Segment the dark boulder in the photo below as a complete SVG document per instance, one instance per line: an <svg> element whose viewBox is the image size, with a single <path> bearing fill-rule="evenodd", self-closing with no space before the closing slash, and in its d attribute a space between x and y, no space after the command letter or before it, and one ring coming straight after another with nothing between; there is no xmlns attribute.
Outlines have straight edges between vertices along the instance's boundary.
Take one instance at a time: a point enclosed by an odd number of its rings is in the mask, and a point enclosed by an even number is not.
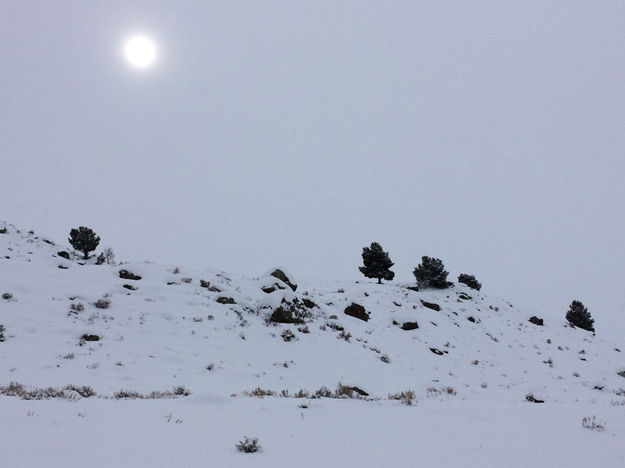
<svg viewBox="0 0 625 468"><path fill-rule="evenodd" d="M119 271L119 276L121 279L134 280L140 280L143 278L142 277L124 269L123 269Z"/></svg>
<svg viewBox="0 0 625 468"><path fill-rule="evenodd" d="M528 321L533 324L537 325L538 326L543 326L544 320L535 316L532 316Z"/></svg>
<svg viewBox="0 0 625 468"><path fill-rule="evenodd" d="M352 302L351 306L346 307L344 311L345 314L356 318L365 321L369 321L369 315L363 306L359 304Z"/></svg>
<svg viewBox="0 0 625 468"><path fill-rule="evenodd" d="M69 260L70 258L70 256L68 252L66 251L60 251L56 253L58 256Z"/></svg>
<svg viewBox="0 0 625 468"><path fill-rule="evenodd" d="M441 309L440 305L436 304L437 303L432 303L421 300L421 302L423 306L431 309L436 311L440 311Z"/></svg>
<svg viewBox="0 0 625 468"><path fill-rule="evenodd" d="M417 329L419 328L418 324L415 320L414 322L404 322L401 327L401 329L407 331Z"/></svg>
<svg viewBox="0 0 625 468"><path fill-rule="evenodd" d="M271 276L278 279L284 283L288 286L294 291L296 291L297 287L297 285L296 281L291 278L288 277L284 271L278 268L277 268L271 272L270 275Z"/></svg>
<svg viewBox="0 0 625 468"><path fill-rule="evenodd" d="M235 299L231 297L221 296L216 299L216 303L217 302L221 304L236 304L236 303Z"/></svg>

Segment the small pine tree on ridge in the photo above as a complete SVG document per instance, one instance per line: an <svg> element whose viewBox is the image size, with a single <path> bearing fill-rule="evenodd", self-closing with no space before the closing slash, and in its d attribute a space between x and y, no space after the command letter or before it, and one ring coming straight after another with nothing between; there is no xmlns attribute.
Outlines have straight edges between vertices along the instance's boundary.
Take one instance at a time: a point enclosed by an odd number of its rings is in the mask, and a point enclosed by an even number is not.
<svg viewBox="0 0 625 468"><path fill-rule="evenodd" d="M447 280L448 272L444 269L444 265L441 259L425 256L423 256L421 264L416 267L413 272L419 288L420 289L431 287L440 289L444 289L452 285Z"/></svg>
<svg viewBox="0 0 625 468"><path fill-rule="evenodd" d="M100 237L91 229L87 227L81 226L76 229L71 229L68 240L74 249L83 253L85 260L89 258L89 252L94 251L97 247L100 241Z"/></svg>
<svg viewBox="0 0 625 468"><path fill-rule="evenodd" d="M591 316L587 309L581 301L573 300L569 307L569 309L566 314L566 320L572 325L579 328L589 331L594 332L594 320Z"/></svg>
<svg viewBox="0 0 625 468"><path fill-rule="evenodd" d="M394 264L391 260L388 253L384 252L380 244L374 241L369 247L364 247L362 252L363 264L359 269L366 278L377 278L379 285L382 279L389 281L394 278L394 272L390 271L390 269Z"/></svg>

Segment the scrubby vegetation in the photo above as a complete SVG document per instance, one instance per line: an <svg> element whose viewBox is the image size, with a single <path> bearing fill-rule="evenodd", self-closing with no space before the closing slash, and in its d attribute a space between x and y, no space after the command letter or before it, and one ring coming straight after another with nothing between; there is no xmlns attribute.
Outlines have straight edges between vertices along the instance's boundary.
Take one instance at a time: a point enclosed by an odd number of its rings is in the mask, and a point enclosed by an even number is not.
<svg viewBox="0 0 625 468"><path fill-rule="evenodd" d="M476 279L474 275L472 275L463 273L458 276L458 282L467 285L469 288L474 289L479 291L482 286L480 282Z"/></svg>

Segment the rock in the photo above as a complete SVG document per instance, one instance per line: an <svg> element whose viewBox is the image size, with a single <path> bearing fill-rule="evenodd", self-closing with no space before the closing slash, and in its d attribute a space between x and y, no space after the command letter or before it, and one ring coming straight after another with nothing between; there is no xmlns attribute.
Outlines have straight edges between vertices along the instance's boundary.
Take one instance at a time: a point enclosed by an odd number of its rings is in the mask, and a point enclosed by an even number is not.
<svg viewBox="0 0 625 468"><path fill-rule="evenodd" d="M68 269L68 267L63 265L58 265L58 268L61 269Z"/></svg>
<svg viewBox="0 0 625 468"><path fill-rule="evenodd" d="M532 316L528 321L538 326L543 326L544 320L535 316Z"/></svg>
<svg viewBox="0 0 625 468"><path fill-rule="evenodd" d="M221 296L216 299L216 303L217 302L221 304L236 304L236 301L231 297Z"/></svg>
<svg viewBox="0 0 625 468"><path fill-rule="evenodd" d="M58 256L69 260L70 258L70 254L66 251L61 251L57 252L57 254Z"/></svg>
<svg viewBox="0 0 625 468"><path fill-rule="evenodd" d="M529 393L526 395L526 399L528 402L539 403L544 403L544 400L538 399L531 393Z"/></svg>
<svg viewBox="0 0 625 468"><path fill-rule="evenodd" d="M418 324L415 320L414 322L404 322L401 327L402 329L403 330L407 331L417 329L419 328Z"/></svg>
<svg viewBox="0 0 625 468"><path fill-rule="evenodd" d="M444 354L443 352L435 348L429 348L431 352L437 355L439 355L439 356Z"/></svg>
<svg viewBox="0 0 625 468"><path fill-rule="evenodd" d="M406 289L413 291L418 292L419 290L418 286L407 286Z"/></svg>
<svg viewBox="0 0 625 468"><path fill-rule="evenodd" d="M262 291L268 294L278 290L282 290L286 289L283 285L277 282L274 283L270 285L266 285L261 287Z"/></svg>
<svg viewBox="0 0 625 468"><path fill-rule="evenodd" d="M288 286L294 291L296 291L297 287L297 283L291 278L288 277L284 271L278 268L274 269L269 275L280 280L286 284Z"/></svg>
<svg viewBox="0 0 625 468"><path fill-rule="evenodd" d="M124 284L122 287L129 290L135 290L138 288L134 286L129 284Z"/></svg>
<svg viewBox="0 0 625 468"><path fill-rule="evenodd" d="M440 305L436 304L437 303L432 303L421 300L421 302L423 306L431 309L436 311L440 311L441 309Z"/></svg>
<svg viewBox="0 0 625 468"><path fill-rule="evenodd" d="M303 302L300 302L298 298L294 298L291 302L283 298L279 307L276 308L269 317L268 320L272 322L301 324L305 322L305 320L311 317L311 313L307 309Z"/></svg>
<svg viewBox="0 0 625 468"><path fill-rule="evenodd" d="M307 298L303 298L301 302L305 305L304 306L310 309L317 307L318 307L316 303L313 301Z"/></svg>
<svg viewBox="0 0 625 468"><path fill-rule="evenodd" d="M363 306L353 302L350 306L346 307L344 311L345 314L356 318L365 321L369 321L369 315Z"/></svg>
<svg viewBox="0 0 625 468"><path fill-rule="evenodd" d="M472 316L470 316L466 319L469 321L473 323L477 322L476 321L476 319Z"/></svg>
<svg viewBox="0 0 625 468"><path fill-rule="evenodd" d="M92 342L101 340L99 339L101 338L97 335L88 334L84 334L81 336L81 340L83 341L87 341Z"/></svg>
<svg viewBox="0 0 625 468"><path fill-rule="evenodd" d="M463 292L462 292L458 294L459 299L466 300L471 300L472 298L472 297Z"/></svg>
<svg viewBox="0 0 625 468"><path fill-rule="evenodd" d="M200 287L206 288L210 288L211 284L210 285L210 281L205 281L207 280L200 279Z"/></svg>
<svg viewBox="0 0 625 468"><path fill-rule="evenodd" d="M133 273L127 270L123 269L119 271L119 276L121 279L136 280L141 280L142 278L141 276L133 274Z"/></svg>

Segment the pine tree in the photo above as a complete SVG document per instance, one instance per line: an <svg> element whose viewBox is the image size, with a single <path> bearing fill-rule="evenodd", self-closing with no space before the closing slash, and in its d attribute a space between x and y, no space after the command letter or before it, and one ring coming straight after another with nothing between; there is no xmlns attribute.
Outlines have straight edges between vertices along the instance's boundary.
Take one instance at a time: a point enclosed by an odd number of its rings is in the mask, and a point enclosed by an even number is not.
<svg viewBox="0 0 625 468"><path fill-rule="evenodd" d="M378 284L381 284L381 279L390 280L394 279L394 272L390 271L390 268L395 264L390 260L388 252L384 252L380 244L374 241L369 247L364 247L362 252L363 266L358 268L366 278L378 278Z"/></svg>
<svg viewBox="0 0 625 468"><path fill-rule="evenodd" d="M466 274L463 273L458 276L458 282L467 285L469 288L474 289L479 291L481 288L481 283L476 279L474 275Z"/></svg>
<svg viewBox="0 0 625 468"><path fill-rule="evenodd" d="M452 284L447 281L448 272L445 271L443 262L439 259L426 256L422 256L422 262L414 269L413 273L416 279L419 289L430 287L442 289L449 287Z"/></svg>
<svg viewBox="0 0 625 468"><path fill-rule="evenodd" d="M586 308L581 301L573 300L569 307L569 309L566 314L566 320L572 325L579 328L593 332L594 332L594 319L592 319L590 314Z"/></svg>
<svg viewBox="0 0 625 468"><path fill-rule="evenodd" d="M71 229L69 238L67 239L73 248L83 253L85 260L89 258L88 253L96 249L99 243L100 239L93 230L87 227L81 226L76 229Z"/></svg>

